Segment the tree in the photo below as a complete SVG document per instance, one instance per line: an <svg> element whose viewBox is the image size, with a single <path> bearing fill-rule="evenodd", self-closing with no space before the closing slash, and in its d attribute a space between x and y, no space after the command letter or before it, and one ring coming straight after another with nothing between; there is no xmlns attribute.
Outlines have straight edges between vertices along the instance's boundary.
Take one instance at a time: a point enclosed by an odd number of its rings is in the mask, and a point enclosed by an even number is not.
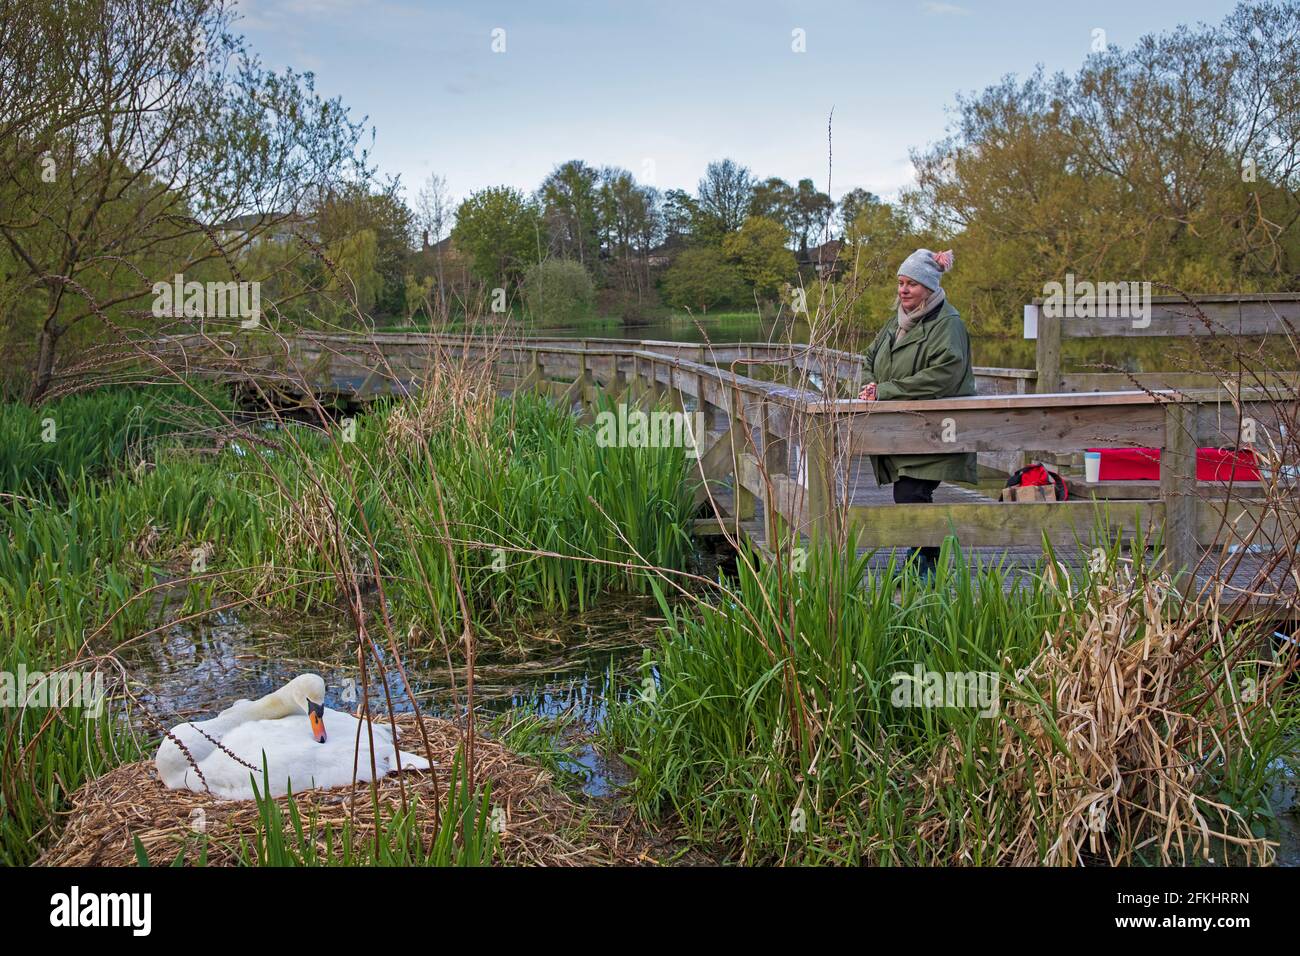
<svg viewBox="0 0 1300 956"><path fill-rule="evenodd" d="M538 260L541 222L537 205L512 187L501 186L488 188L475 193L461 203L457 211L452 238L457 247L470 257L474 273L491 286L503 288L518 284L528 263Z"/></svg>
<svg viewBox="0 0 1300 956"><path fill-rule="evenodd" d="M0 18L0 77L32 72L10 91L0 82L0 143L0 246L5 252L0 320L6 351L21 355L29 370L26 399L35 403L50 391L63 354L71 346L100 342L119 328L158 328L150 309L153 283L174 276L232 278L228 265L270 230L290 221L312 189L369 173L355 154L361 127L338 101L317 98L311 74L269 73L231 30L231 11L207 0L115 0L101 4L16 2L17 10ZM212 241L211 225L243 215L245 225L222 247Z"/></svg>
<svg viewBox="0 0 1300 956"><path fill-rule="evenodd" d="M787 242L791 241L797 233L795 222L795 190L784 180L778 177L771 177L755 186L751 198L748 215L762 217L777 222L785 228L787 235Z"/></svg>
<svg viewBox="0 0 1300 956"><path fill-rule="evenodd" d="M913 155L918 187L904 196L906 207L938 242L951 241L961 264L946 285L978 329L1012 331L1021 305L1069 272L1099 281L1152 280L1195 292L1293 289L1300 263L1300 98L1295 95L1300 66L1300 7L1294 4L1242 4L1221 24L1143 37L1130 49L1113 47L1089 57L1076 75L1046 78L1040 69L1021 82L1012 77L973 96L959 98L955 122L945 139Z"/></svg>
<svg viewBox="0 0 1300 956"><path fill-rule="evenodd" d="M445 320L449 313L444 272L443 248L439 244L450 229L454 207L452 198L446 184L446 178L432 172L418 191L414 211L415 221L425 239L435 245L438 276L438 311Z"/></svg>
<svg viewBox="0 0 1300 956"><path fill-rule="evenodd" d="M726 258L737 265L742 276L753 288L758 299L770 301L778 297L782 288L797 272L797 264L793 254L785 246L787 235L785 227L766 217L750 216L738 231L724 238L722 250Z"/></svg>
<svg viewBox="0 0 1300 956"><path fill-rule="evenodd" d="M572 160L558 166L543 182L538 194L549 239L549 248L553 255L574 259L584 264L594 261L597 248L599 223L599 186L600 174L581 160Z"/></svg>
<svg viewBox="0 0 1300 956"><path fill-rule="evenodd" d="M840 255L848 265L848 281L858 289L856 312L868 320L877 322L887 315L891 303L896 295L896 269L912 251L926 242L914 232L908 217L895 207L868 193L857 209L856 217L847 227L844 237L847 247Z"/></svg>
<svg viewBox="0 0 1300 956"><path fill-rule="evenodd" d="M791 219L800 252L806 252L810 235L814 237L827 229L834 204L828 194L817 191L812 179L800 179L794 193Z"/></svg>
<svg viewBox="0 0 1300 956"><path fill-rule="evenodd" d="M351 302L362 315L370 314L385 286L384 278L379 269L378 239L374 230L366 228L345 235L329 246L328 255L338 270L327 279L326 291L339 294L347 304L341 311L350 311ZM402 312L406 311L406 284L403 276L402 296Z"/></svg>
<svg viewBox="0 0 1300 956"><path fill-rule="evenodd" d="M660 199L657 190L637 184L631 173L623 169L608 167L601 171L598 208L604 249L611 264L615 281L625 295L633 295L639 304L649 283L648 253L662 233L662 218L659 207Z"/></svg>
<svg viewBox="0 0 1300 956"><path fill-rule="evenodd" d="M709 308L739 304L746 301L748 294L745 282L738 267L726 261L720 248L709 246L700 246L682 250L664 275L663 284L664 298L670 305L707 312Z"/></svg>
<svg viewBox="0 0 1300 956"><path fill-rule="evenodd" d="M524 276L524 294L530 316L539 326L552 327L575 323L590 313L594 302L594 288L590 275L580 263L570 260L551 259L531 265Z"/></svg>
<svg viewBox="0 0 1300 956"><path fill-rule="evenodd" d="M693 197L683 190L675 189L666 192L663 197L662 206L662 219L666 246L677 248L686 245L696 239L696 226L700 217L699 205Z"/></svg>
<svg viewBox="0 0 1300 956"><path fill-rule="evenodd" d="M365 259L378 281L373 295L367 295L363 315L374 309L385 315L403 314L405 310L405 279L411 254L410 237L414 216L398 194L399 185L394 179L376 189L365 183L348 183L321 193L311 207L312 228L320 242L332 248L345 245L354 250L364 247L371 249ZM369 289L372 284L372 276L352 276L359 289L363 284ZM348 241L366 232L370 236L359 244Z"/></svg>
<svg viewBox="0 0 1300 956"><path fill-rule="evenodd" d="M700 213L700 227L696 234L706 241L720 243L723 236L739 228L747 215L753 191L753 178L748 168L740 165L729 159L709 163L704 176L698 183L698 202Z"/></svg>
<svg viewBox="0 0 1300 956"><path fill-rule="evenodd" d="M879 197L867 190L860 188L854 188L845 193L838 205L838 211L837 218L842 236L847 234L863 208L871 204L880 202Z"/></svg>
<svg viewBox="0 0 1300 956"><path fill-rule="evenodd" d="M412 212L414 225L420 230L422 239L432 244L436 244L444 238L451 224L454 205L444 177L435 173L431 173L418 190Z"/></svg>

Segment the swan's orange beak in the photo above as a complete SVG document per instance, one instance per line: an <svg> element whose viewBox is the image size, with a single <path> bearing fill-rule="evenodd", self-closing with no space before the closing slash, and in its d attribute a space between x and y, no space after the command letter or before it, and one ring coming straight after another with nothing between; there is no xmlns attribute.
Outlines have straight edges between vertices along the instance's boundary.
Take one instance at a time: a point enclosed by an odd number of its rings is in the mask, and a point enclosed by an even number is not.
<svg viewBox="0 0 1300 956"><path fill-rule="evenodd" d="M324 712L324 703L315 703L308 700L307 705L310 725L314 739L319 743L325 743L327 738L323 720Z"/></svg>

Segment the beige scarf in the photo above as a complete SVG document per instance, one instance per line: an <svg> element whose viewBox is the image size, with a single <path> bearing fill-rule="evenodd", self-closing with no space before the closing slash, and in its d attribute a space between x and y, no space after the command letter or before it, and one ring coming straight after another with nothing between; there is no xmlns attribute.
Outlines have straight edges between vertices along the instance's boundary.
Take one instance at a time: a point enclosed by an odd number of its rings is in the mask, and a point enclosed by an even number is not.
<svg viewBox="0 0 1300 956"><path fill-rule="evenodd" d="M896 337L896 343L902 339L922 317L946 299L945 291L941 288L929 294L924 302L911 313L906 312L900 302L897 306L898 330Z"/></svg>

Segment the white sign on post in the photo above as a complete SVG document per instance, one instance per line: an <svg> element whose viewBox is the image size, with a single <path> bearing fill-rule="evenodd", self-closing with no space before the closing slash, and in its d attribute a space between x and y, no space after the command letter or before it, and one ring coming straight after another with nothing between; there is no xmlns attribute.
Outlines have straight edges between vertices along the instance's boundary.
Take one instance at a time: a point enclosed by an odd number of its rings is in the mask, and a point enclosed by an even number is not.
<svg viewBox="0 0 1300 956"><path fill-rule="evenodd" d="M1023 338L1027 340L1037 339L1039 307L1031 304L1023 306L1023 321L1024 325Z"/></svg>

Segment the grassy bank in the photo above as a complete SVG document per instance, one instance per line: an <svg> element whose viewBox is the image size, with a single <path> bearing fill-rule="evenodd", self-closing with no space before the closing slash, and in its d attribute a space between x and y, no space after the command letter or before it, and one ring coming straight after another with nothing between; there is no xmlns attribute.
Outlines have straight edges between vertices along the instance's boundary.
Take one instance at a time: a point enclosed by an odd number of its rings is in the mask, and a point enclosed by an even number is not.
<svg viewBox="0 0 1300 956"><path fill-rule="evenodd" d="M634 799L646 819L677 821L697 843L737 862L941 865L1261 861L1269 813L1267 797L1281 757L1294 754L1300 728L1294 692L1279 685L1287 659L1245 654L1233 634L1215 635L1213 621L1194 623L1158 583L1146 581L1112 551L1110 571L1065 584L1048 576L1012 583L997 568L970 575L962 564L940 572L934 588L893 570L864 577L866 557L817 547L800 575L745 565L715 604L684 613L665 607L671 621L645 671L646 689L615 711L608 734L635 769Z"/></svg>
<svg viewBox="0 0 1300 956"><path fill-rule="evenodd" d="M445 643L454 654L465 623L480 631L505 625L523 613L588 607L603 591L645 589L645 566L682 567L690 550L688 466L683 450L600 448L594 431L540 399L480 400L453 407L431 401L396 404L323 428L285 422L272 429L231 425L219 396L157 389L84 395L35 410L17 406L0 408L0 435L6 436L0 516L0 671L46 671L75 662L80 670L104 664L105 655L171 617L237 604L302 610L346 605L355 588L382 592L393 633L424 648ZM37 854L58 811L77 784L152 746L130 734L121 707L110 706L102 719L79 710L3 709L3 786L0 790L0 863L27 863ZM42 439L50 419L57 423L52 442Z"/></svg>

